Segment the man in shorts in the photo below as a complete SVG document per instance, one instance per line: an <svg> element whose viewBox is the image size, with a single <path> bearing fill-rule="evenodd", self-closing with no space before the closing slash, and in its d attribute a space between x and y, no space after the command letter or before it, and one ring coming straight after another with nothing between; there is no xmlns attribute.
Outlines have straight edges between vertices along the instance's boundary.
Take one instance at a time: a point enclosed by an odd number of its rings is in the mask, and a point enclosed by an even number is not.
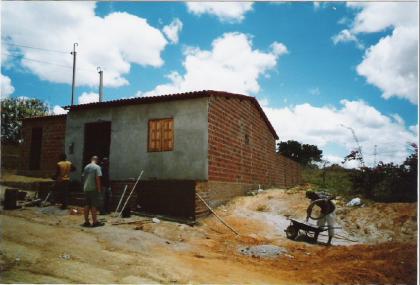
<svg viewBox="0 0 420 285"><path fill-rule="evenodd" d="M87 227L94 227L103 226L104 224L97 221L97 209L100 205L101 183L101 178L102 174L100 166L97 164L98 160L98 156L93 156L91 159L91 163L87 165L84 169L82 176L83 186L85 197L84 217L85 221L82 226ZM92 224L90 224L89 219L89 211L91 212L92 218Z"/></svg>

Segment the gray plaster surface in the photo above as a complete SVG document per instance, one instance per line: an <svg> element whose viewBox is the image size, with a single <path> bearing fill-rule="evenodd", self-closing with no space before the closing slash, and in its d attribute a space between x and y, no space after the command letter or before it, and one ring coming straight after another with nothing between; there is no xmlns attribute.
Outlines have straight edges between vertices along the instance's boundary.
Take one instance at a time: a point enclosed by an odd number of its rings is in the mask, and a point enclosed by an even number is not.
<svg viewBox="0 0 420 285"><path fill-rule="evenodd" d="M143 179L180 179L207 180L208 128L208 98L202 98L193 99L134 105L104 107L93 109L70 111L67 118L65 147L69 158L79 170L72 174L72 179L80 180L82 166L84 143L84 128L86 123L106 121L111 121L110 170L110 180L124 180L137 177L143 168L144 172ZM174 150L163 152L148 152L148 120L159 118L174 118ZM73 143L73 153L69 153L69 147Z"/></svg>

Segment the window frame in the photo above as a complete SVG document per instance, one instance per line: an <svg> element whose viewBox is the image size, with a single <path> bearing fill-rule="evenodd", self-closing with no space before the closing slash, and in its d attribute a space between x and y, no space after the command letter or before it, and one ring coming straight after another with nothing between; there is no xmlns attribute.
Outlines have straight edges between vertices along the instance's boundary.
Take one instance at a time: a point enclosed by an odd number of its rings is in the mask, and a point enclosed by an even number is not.
<svg viewBox="0 0 420 285"><path fill-rule="evenodd" d="M174 149L174 118L172 117L169 117L165 118L148 119L148 125L147 132L148 134L147 139L147 152L164 152L173 151ZM151 146L151 131L150 127L152 122L160 122L160 146L161 147L152 149ZM164 126L167 121L171 122L171 126L172 126L170 134L171 134L171 147L169 148L165 148L164 140L165 136L164 135L165 130Z"/></svg>

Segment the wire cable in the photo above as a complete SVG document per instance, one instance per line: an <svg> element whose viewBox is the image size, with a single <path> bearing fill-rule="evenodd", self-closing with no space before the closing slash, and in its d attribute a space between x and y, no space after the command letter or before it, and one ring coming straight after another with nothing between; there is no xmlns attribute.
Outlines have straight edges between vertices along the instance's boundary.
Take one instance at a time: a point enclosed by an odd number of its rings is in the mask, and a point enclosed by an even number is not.
<svg viewBox="0 0 420 285"><path fill-rule="evenodd" d="M3 52L1 52L7 56L9 56L23 60L35 62L39 63L52 65L64 68L71 69L72 69L72 66L68 65L59 64L59 63L50 62L32 58L28 58L21 54L12 54ZM93 72L94 70L95 69L80 68L80 67L76 69L79 71L84 71Z"/></svg>
<svg viewBox="0 0 420 285"><path fill-rule="evenodd" d="M52 52L65 54L69 54L71 52L66 51L62 51L49 49L44 48L36 47L25 45L16 44L3 41L2 41L5 45L21 47L26 48L39 50L47 52Z"/></svg>
<svg viewBox="0 0 420 285"><path fill-rule="evenodd" d="M17 58L21 58L19 59L24 60L31 61L41 63L53 65L66 68L72 69L72 66L59 64L57 63L50 62L37 59L29 58L25 57L22 55L17 55L5 53L2 53L8 56L14 57Z"/></svg>

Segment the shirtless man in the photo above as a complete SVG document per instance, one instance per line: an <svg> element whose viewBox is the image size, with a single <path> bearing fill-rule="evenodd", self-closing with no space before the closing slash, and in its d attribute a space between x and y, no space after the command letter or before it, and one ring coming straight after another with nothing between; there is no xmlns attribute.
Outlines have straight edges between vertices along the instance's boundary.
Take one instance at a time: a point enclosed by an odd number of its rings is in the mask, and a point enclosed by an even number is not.
<svg viewBox="0 0 420 285"><path fill-rule="evenodd" d="M335 215L335 208L336 210L335 204L331 200L335 197L324 197L317 193L310 191L306 191L306 197L310 199L311 202L307 209L307 214L306 221L308 221L311 215L313 207L316 205L321 209L321 217L317 221L317 225L320 227L324 227L326 222L328 227L328 245L331 245L331 242L334 235Z"/></svg>

